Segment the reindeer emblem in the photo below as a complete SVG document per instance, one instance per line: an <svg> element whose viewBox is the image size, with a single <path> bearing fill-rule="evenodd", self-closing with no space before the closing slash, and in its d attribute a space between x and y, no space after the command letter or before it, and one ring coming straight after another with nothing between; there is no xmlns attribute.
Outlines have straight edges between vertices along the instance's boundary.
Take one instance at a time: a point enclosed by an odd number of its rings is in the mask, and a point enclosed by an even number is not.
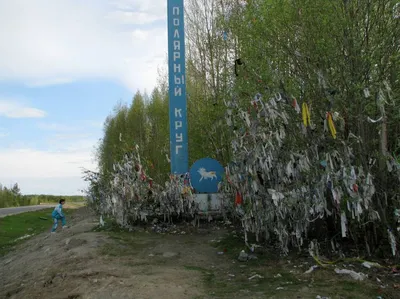
<svg viewBox="0 0 400 299"><path fill-rule="evenodd" d="M205 168L201 168L197 171L201 176L201 177L199 181L200 182L204 179L209 179L213 180L214 178L217 179L217 176L215 171L211 171L207 172Z"/></svg>

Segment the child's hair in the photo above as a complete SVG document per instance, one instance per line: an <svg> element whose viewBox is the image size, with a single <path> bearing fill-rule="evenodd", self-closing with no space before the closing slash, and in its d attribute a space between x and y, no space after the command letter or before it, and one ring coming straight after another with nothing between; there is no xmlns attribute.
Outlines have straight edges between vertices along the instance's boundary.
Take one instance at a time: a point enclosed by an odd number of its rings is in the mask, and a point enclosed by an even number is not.
<svg viewBox="0 0 400 299"><path fill-rule="evenodd" d="M62 202L65 202L65 199L60 199L59 201L60 205Z"/></svg>

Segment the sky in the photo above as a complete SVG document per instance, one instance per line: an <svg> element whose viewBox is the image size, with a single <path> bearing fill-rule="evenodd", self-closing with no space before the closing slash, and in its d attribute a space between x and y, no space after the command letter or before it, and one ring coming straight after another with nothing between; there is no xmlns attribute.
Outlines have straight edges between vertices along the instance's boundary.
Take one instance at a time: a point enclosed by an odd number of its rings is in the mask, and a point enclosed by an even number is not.
<svg viewBox="0 0 400 299"><path fill-rule="evenodd" d="M167 48L166 0L0 0L0 184L8 187L17 182L23 194L46 194L69 195L81 194L86 185L82 178L82 168L97 170L93 152L103 132L103 123L114 107L120 101L129 103L137 90L150 92L156 84L158 69L166 64Z"/></svg>

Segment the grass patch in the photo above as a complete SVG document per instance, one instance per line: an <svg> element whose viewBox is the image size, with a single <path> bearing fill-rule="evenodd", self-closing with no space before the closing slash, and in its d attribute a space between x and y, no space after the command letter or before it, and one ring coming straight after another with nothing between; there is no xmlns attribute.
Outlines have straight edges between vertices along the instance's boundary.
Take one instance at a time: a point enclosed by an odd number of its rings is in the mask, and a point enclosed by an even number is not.
<svg viewBox="0 0 400 299"><path fill-rule="evenodd" d="M201 267L195 266L184 266L185 269L191 271L196 271L205 272L208 270L206 269Z"/></svg>
<svg viewBox="0 0 400 299"><path fill-rule="evenodd" d="M52 219L51 214L54 209L46 209L38 211L28 212L7 216L3 218L0 218L0 256L4 255L15 248L16 245L33 236L48 230L50 231L52 224ZM68 217L71 211L64 210L65 215Z"/></svg>
<svg viewBox="0 0 400 299"><path fill-rule="evenodd" d="M303 256L293 254L293 256L282 258L275 252L261 251L256 250L255 254L258 259L245 262L238 262L237 258L241 250L250 251L246 247L242 238L232 233L229 233L217 242L211 243L221 251L225 252L221 259L235 260L236 261L223 271L217 268L212 271L198 267L188 266L185 269L201 271L203 274L208 273L213 273L208 275L204 275L204 283L211 297L224 298L237 298L237 294L243 293L243 297L264 296L263 298L314 298L318 295L333 298L377 298L380 294L375 282L370 281L358 282L346 277L335 274L333 268L325 269L319 269L308 275L303 275L304 271L308 269L308 266L299 267L299 265L309 260ZM248 279L257 273L263 278ZM387 295L383 298L393 298ZM291 264L286 260L292 260Z"/></svg>
<svg viewBox="0 0 400 299"><path fill-rule="evenodd" d="M109 238L113 240L113 243L109 243L103 246L100 250L100 254L116 257L119 256L127 256L138 253L149 247L156 242L168 237L167 235L155 234L143 231L130 231L127 229L121 227L112 219L108 218L104 218L104 226L97 226L92 229L93 232L101 232L107 234Z"/></svg>
<svg viewBox="0 0 400 299"><path fill-rule="evenodd" d="M150 238L145 238L141 235L135 235L135 233L127 233L110 233L109 236L115 242L105 244L100 250L100 254L110 256L116 257L129 256L133 254L136 254L144 250L153 244L153 240L148 236Z"/></svg>
<svg viewBox="0 0 400 299"><path fill-rule="evenodd" d="M185 267L184 265L185 270L192 271L197 271L201 273L203 277L203 281L205 285L210 291L213 294L215 294L215 292L213 292L214 286L215 284L219 284L220 283L216 278L214 271L206 269L202 267L190 265L186 265Z"/></svg>
<svg viewBox="0 0 400 299"><path fill-rule="evenodd" d="M211 267L196 263L181 265L185 271L195 271L199 273L208 298L314 298L318 295L333 298L376 298L380 295L384 295L384 298L395 298L385 293L379 292L376 283L373 279L362 282L355 281L350 278L335 274L333 268L319 269L308 275L302 274L313 264L312 260L301 254L294 253L288 257L282 258L274 251L256 249L257 259L241 262L237 260L240 251L244 250L249 253L242 238L232 232L210 243L219 251L224 251L224 255L218 255L216 260ZM144 259L142 263L131 262L130 266L149 266L149 276L153 265L158 265L163 262L166 266L170 264L171 260L162 259L158 254L151 258L147 258L148 253L146 249L158 242L167 242L171 236L134 231L129 232L120 228L108 220L105 226L98 229L107 233L113 242L102 249L102 253L111 256L143 255ZM195 236L180 236L183 246L198 242ZM248 279L257 274L261 276Z"/></svg>
<svg viewBox="0 0 400 299"><path fill-rule="evenodd" d="M218 270L211 271L202 269L199 269L203 275L203 281L208 293L211 297L222 298L236 298L237 294L243 293L243 297L263 296L263 298L316 298L317 295L324 296L331 298L352 298L356 299L375 298L380 294L370 282L359 282L347 280L332 273L325 271L323 276L319 277L311 276L305 277L300 274L290 274L287 269L279 269L280 271L274 268L249 266L244 270L240 271L234 266L230 269L233 276L229 276L225 273ZM263 278L256 278L249 280L255 274L259 274ZM282 275L278 277L274 277L278 271ZM187 267L188 270L194 267ZM393 297L384 297L388 299ZM197 270L195 266L193 270Z"/></svg>
<svg viewBox="0 0 400 299"><path fill-rule="evenodd" d="M235 254L236 254L245 248L244 240L240 237L235 234L229 233L226 235L221 239L216 242L212 243L213 245L222 251L222 250L226 250L226 253L230 255Z"/></svg>
<svg viewBox="0 0 400 299"><path fill-rule="evenodd" d="M105 245L101 248L99 252L100 254L114 257L123 256L128 256L142 251L164 236L143 232L134 231L130 232L129 230L122 228L115 222L110 219L105 219L105 225L101 227L102 226L97 226L91 231L98 232L102 232L108 235L108 237L114 241Z"/></svg>
<svg viewBox="0 0 400 299"><path fill-rule="evenodd" d="M100 226L100 225L97 226L92 229L93 232L110 232L114 233L129 232L128 230L121 227L112 219L110 218L103 218L104 222L104 226Z"/></svg>
<svg viewBox="0 0 400 299"><path fill-rule="evenodd" d="M245 250L246 253L256 255L258 259L251 259L247 261L246 265L259 265L269 260L275 260L279 257L274 253L272 253L257 249L255 254L251 253L245 244L244 238L232 233L228 233L222 238L216 242L212 243L213 246L217 248L218 251L224 252L224 254L233 259L237 259L237 258L242 250ZM249 241L250 244L255 243L255 241L253 242Z"/></svg>

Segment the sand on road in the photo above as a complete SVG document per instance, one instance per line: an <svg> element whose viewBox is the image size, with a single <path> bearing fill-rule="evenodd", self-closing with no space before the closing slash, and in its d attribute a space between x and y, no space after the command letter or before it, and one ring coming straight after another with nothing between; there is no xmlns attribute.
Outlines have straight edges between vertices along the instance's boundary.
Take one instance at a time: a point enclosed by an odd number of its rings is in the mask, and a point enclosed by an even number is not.
<svg viewBox="0 0 400 299"><path fill-rule="evenodd" d="M104 232L94 232L93 228L98 225L98 219L91 214L86 207L76 211L68 223L70 227L55 234L43 233L25 242L15 251L8 254L0 259L0 280L2 284L0 291L0 298L61 299L71 299L76 298L83 299L136 298L172 298L176 299L191 298L205 298L202 273L198 271L194 271L186 267L194 265L214 265L218 262L215 248L206 243L212 236L197 236L195 243L187 244L187 239L180 236L162 236L158 234L132 233L132 240L127 242L118 239L118 233L115 238Z"/></svg>

